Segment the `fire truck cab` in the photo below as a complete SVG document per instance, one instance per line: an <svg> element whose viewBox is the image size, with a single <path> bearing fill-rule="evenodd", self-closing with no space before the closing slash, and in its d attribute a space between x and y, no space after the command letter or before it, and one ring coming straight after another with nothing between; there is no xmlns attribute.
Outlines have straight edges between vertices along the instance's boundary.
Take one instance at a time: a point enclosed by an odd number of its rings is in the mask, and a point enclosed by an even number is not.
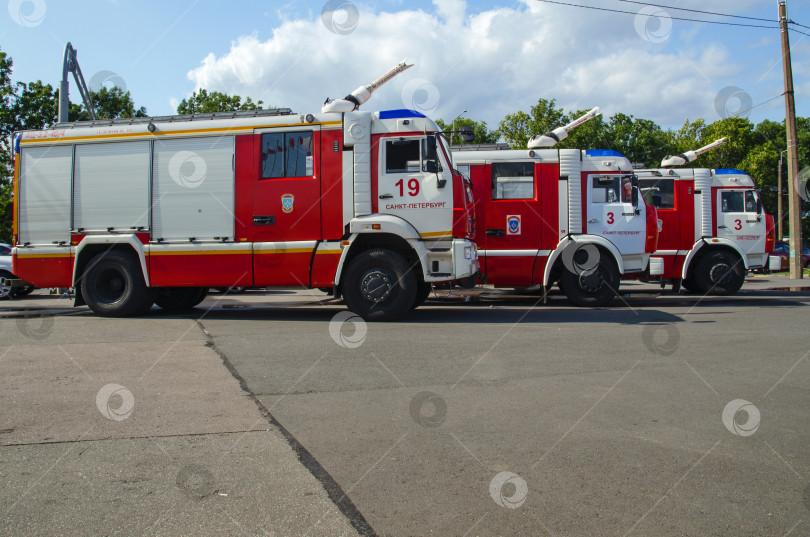
<svg viewBox="0 0 810 537"><path fill-rule="evenodd" d="M470 178L476 204L476 243L480 249L482 280L497 287L548 287L557 281L566 296L577 306L602 306L616 296L622 276L644 271L657 240L657 220L654 209L648 209L637 187L637 180L628 159L615 151L605 150L553 149L523 150L465 150L462 145L453 156L462 174Z"/></svg>
<svg viewBox="0 0 810 537"><path fill-rule="evenodd" d="M343 296L348 309L369 320L397 320L426 299L432 283L472 276L478 271L477 251L472 239L472 205L460 176L455 175L449 146L433 121L412 110L296 114L284 109L228 113L63 123L46 130L14 133L15 195L13 269L17 276L39 287L76 287L77 304L86 303L97 315L128 316L144 313L154 304L170 311L190 308L201 302L210 286L294 286L333 289L335 296Z"/></svg>
<svg viewBox="0 0 810 537"><path fill-rule="evenodd" d="M751 178L743 172L735 169L662 168L636 171L639 178L639 185L647 204L656 207L661 228L657 250L650 259L650 271L655 271L662 283L672 283L676 291L682 286L688 290L709 294L726 295L735 293L742 286L747 270L765 267L774 245L774 221L771 215L764 214L760 197Z"/></svg>

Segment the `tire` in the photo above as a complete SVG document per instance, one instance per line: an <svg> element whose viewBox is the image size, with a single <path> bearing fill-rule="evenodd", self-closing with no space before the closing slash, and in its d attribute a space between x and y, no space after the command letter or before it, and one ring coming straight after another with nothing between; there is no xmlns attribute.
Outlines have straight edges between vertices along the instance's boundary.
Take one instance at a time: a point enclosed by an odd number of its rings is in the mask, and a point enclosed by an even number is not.
<svg viewBox="0 0 810 537"><path fill-rule="evenodd" d="M16 298L28 295L33 292L36 288L34 285L18 288L12 290L12 297Z"/></svg>
<svg viewBox="0 0 810 537"><path fill-rule="evenodd" d="M81 289L83 298L92 311L98 315L106 317L127 317L144 313L153 298L153 291L146 287L140 265L133 255L119 251L113 250L98 255L92 259L82 278Z"/></svg>
<svg viewBox="0 0 810 537"><path fill-rule="evenodd" d="M14 278L13 274L7 271L0 271L0 299L9 299L14 298L14 294L10 283L6 281Z"/></svg>
<svg viewBox="0 0 810 537"><path fill-rule="evenodd" d="M417 298L417 281L413 271L404 258L395 252L383 249L376 249L363 252L351 261L346 272L343 283L343 296L348 309L368 321L391 321L399 319L410 311Z"/></svg>
<svg viewBox="0 0 810 537"><path fill-rule="evenodd" d="M564 268L560 280L560 288L572 303L581 307L595 307L604 306L611 302L618 292L620 277L615 262L603 252L598 264L592 271L586 271L581 275Z"/></svg>
<svg viewBox="0 0 810 537"><path fill-rule="evenodd" d="M681 286L685 289L690 292L697 292L698 290L697 284L695 282L692 278L686 278L681 281Z"/></svg>
<svg viewBox="0 0 810 537"><path fill-rule="evenodd" d="M432 290L432 285L429 283L418 281L417 284L417 290L415 299L411 309L415 309L422 305L427 299L429 297Z"/></svg>
<svg viewBox="0 0 810 537"><path fill-rule="evenodd" d="M701 258L696 267L694 276L698 289L705 294L718 295L730 295L736 293L744 283L745 271L742 261L737 255L726 251L718 250L707 254Z"/></svg>
<svg viewBox="0 0 810 537"><path fill-rule="evenodd" d="M160 289L155 300L155 304L167 312L179 312L191 310L205 299L208 293L208 288L188 287L173 287Z"/></svg>

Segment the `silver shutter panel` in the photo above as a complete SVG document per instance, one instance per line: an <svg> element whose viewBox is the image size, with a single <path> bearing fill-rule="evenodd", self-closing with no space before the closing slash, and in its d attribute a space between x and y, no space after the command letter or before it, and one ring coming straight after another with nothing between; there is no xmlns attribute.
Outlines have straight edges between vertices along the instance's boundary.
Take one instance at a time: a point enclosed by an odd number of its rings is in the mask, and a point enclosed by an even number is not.
<svg viewBox="0 0 810 537"><path fill-rule="evenodd" d="M152 238L186 242L191 238L202 241L226 237L234 239L234 136L154 141L152 198L153 202L152 225Z"/></svg>
<svg viewBox="0 0 810 537"><path fill-rule="evenodd" d="M22 149L19 194L19 242L51 246L55 242L64 241L69 244L70 238L70 212L72 155L73 147L68 145Z"/></svg>
<svg viewBox="0 0 810 537"><path fill-rule="evenodd" d="M74 229L83 228L86 232L105 231L109 228L113 228L117 231L128 231L132 228L148 228L150 146L145 140L136 142L118 142L80 145L76 146L74 182Z"/></svg>

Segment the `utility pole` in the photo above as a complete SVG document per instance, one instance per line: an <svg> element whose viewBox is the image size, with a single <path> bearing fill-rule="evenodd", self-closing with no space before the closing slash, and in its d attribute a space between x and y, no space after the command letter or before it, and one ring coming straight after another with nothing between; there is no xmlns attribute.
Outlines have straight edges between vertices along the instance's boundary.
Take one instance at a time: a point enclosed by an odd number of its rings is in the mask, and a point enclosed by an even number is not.
<svg viewBox="0 0 810 537"><path fill-rule="evenodd" d="M777 237L779 241L782 241L784 237L783 232L783 197L782 193L783 187L782 179L783 163L783 156L786 151L787 150L780 152L778 171L778 232Z"/></svg>
<svg viewBox="0 0 810 537"><path fill-rule="evenodd" d="M797 138L793 81L787 15L786 0L778 0L778 8L782 47L785 92L788 168L789 221L790 239L790 256L789 260L790 278L795 279L802 279L801 253L802 249L800 199L798 195L798 183L797 179L798 169Z"/></svg>

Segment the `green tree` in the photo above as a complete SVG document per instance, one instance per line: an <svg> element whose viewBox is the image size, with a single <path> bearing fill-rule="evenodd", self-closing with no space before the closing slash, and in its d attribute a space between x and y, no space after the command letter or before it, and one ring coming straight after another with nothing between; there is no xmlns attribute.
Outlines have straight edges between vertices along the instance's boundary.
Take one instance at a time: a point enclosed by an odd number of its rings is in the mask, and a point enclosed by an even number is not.
<svg viewBox="0 0 810 537"><path fill-rule="evenodd" d="M496 143L499 138L499 132L496 130L489 130L485 121L478 122L468 118L461 118L452 123L446 123L441 119L437 119L436 122L441 131L448 132L452 130L458 131L463 126L468 127L472 127L475 140L469 143L475 144ZM457 132L448 137L451 144L464 144Z"/></svg>
<svg viewBox="0 0 810 537"><path fill-rule="evenodd" d="M14 131L46 129L56 123L58 114L58 90L49 84L38 81L25 83L12 81L13 59L0 50L0 240L8 242L11 238L13 183L11 135ZM91 98L98 117L102 119L113 119L121 117L141 117L146 115L145 107L136 108L129 93L116 87L110 88L105 87L96 92L91 92ZM89 119L89 114L83 105L70 103L69 121Z"/></svg>
<svg viewBox="0 0 810 537"><path fill-rule="evenodd" d="M230 95L215 91L209 92L204 89L200 89L199 92L193 92L191 97L180 102L177 109L178 114L196 114L245 110L254 110L262 108L263 102L260 100L254 103L249 96L243 103L241 97L237 95Z"/></svg>
<svg viewBox="0 0 810 537"><path fill-rule="evenodd" d="M546 133L569 122L568 117L561 108L556 108L556 100L547 100L542 98L533 106L528 114L522 111L507 115L500 123L498 129L501 136L514 148L526 148L529 139L532 135Z"/></svg>

